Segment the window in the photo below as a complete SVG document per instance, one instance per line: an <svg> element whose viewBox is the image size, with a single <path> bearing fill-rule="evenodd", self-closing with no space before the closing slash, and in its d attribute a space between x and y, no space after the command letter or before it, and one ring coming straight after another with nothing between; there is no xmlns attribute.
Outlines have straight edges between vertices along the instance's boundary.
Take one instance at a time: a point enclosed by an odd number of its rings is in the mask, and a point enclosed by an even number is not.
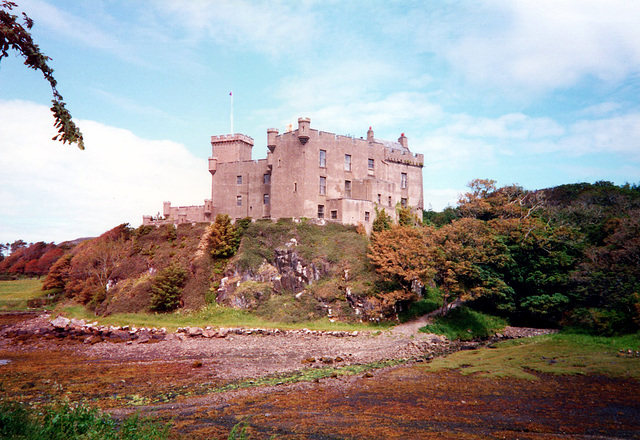
<svg viewBox="0 0 640 440"><path fill-rule="evenodd" d="M345 171L351 172L351 155L346 154L345 157Z"/></svg>
<svg viewBox="0 0 640 440"><path fill-rule="evenodd" d="M374 159L370 158L368 160L368 170L374 170Z"/></svg>
<svg viewBox="0 0 640 440"><path fill-rule="evenodd" d="M380 204L381 204L381 194L377 194L377 203Z"/></svg>
<svg viewBox="0 0 640 440"><path fill-rule="evenodd" d="M269 205L269 198L270 198L269 194L264 194L263 197L263 204L265 205Z"/></svg>
<svg viewBox="0 0 640 440"><path fill-rule="evenodd" d="M323 219L324 219L324 205L318 205L318 218Z"/></svg>
<svg viewBox="0 0 640 440"><path fill-rule="evenodd" d="M243 180L241 175L238 175L237 178L237 185L241 185Z"/></svg>
<svg viewBox="0 0 640 440"><path fill-rule="evenodd" d="M294 182L294 192L297 192L297 182Z"/></svg>
<svg viewBox="0 0 640 440"><path fill-rule="evenodd" d="M242 196L237 196L237 206L242 206Z"/></svg>
<svg viewBox="0 0 640 440"><path fill-rule="evenodd" d="M319 194L322 195L326 195L326 177L320 177L319 186Z"/></svg>
<svg viewBox="0 0 640 440"><path fill-rule="evenodd" d="M326 166L326 151L324 150L320 150L319 155L319 167L325 168Z"/></svg>
<svg viewBox="0 0 640 440"><path fill-rule="evenodd" d="M330 213L331 219L333 220L337 220L337 210L332 210Z"/></svg>
<svg viewBox="0 0 640 440"><path fill-rule="evenodd" d="M352 197L351 185L351 181L347 180L346 182L345 180L345 197L350 198Z"/></svg>
<svg viewBox="0 0 640 440"><path fill-rule="evenodd" d="M401 206L404 208L408 207L407 206L407 198L401 198Z"/></svg>
<svg viewBox="0 0 640 440"><path fill-rule="evenodd" d="M266 184L270 184L270 174L264 174L263 177L263 183Z"/></svg>
<svg viewBox="0 0 640 440"><path fill-rule="evenodd" d="M407 173L401 173L401 189L406 189L407 187Z"/></svg>
<svg viewBox="0 0 640 440"><path fill-rule="evenodd" d="M391 207L392 205L392 198L390 195L388 198L388 206Z"/></svg>
<svg viewBox="0 0 640 440"><path fill-rule="evenodd" d="M370 220L370 212L365 211L365 222L369 222Z"/></svg>

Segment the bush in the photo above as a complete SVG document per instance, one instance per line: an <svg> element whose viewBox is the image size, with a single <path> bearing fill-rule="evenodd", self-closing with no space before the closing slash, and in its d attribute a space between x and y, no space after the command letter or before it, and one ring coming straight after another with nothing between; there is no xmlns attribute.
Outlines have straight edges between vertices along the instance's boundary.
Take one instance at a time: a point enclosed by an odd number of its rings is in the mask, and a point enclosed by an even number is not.
<svg viewBox="0 0 640 440"><path fill-rule="evenodd" d="M182 288L186 282L187 274L185 270L178 266L171 266L161 271L156 277L151 288L152 292L151 305L152 310L160 312L168 312L174 310L180 306L182 292Z"/></svg>
<svg viewBox="0 0 640 440"><path fill-rule="evenodd" d="M495 316L484 314L464 306L461 306L450 311L447 315L436 318L433 324L422 327L420 331L426 333L432 333L444 335L451 340L469 340L477 338L485 338L493 335L504 328L508 323L501 318Z"/></svg>
<svg viewBox="0 0 640 440"><path fill-rule="evenodd" d="M148 419L142 419L135 415L119 422L95 409L80 405L73 407L66 405L49 405L36 411L24 404L12 403L1 403L0 408L0 438L10 440L138 440L154 440L167 439L169 426L160 424Z"/></svg>

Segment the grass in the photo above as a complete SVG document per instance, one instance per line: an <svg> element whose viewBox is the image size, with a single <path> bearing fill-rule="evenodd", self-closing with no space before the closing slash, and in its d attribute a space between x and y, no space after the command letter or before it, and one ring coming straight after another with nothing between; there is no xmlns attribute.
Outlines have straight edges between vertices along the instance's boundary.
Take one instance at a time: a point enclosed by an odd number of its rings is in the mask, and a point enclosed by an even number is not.
<svg viewBox="0 0 640 440"><path fill-rule="evenodd" d="M451 310L446 316L436 318L433 324L426 325L420 329L421 332L430 333L441 334L452 340L469 340L491 336L505 327L507 323L504 319L479 312L464 306Z"/></svg>
<svg viewBox="0 0 640 440"><path fill-rule="evenodd" d="M135 415L118 422L110 416L83 405L71 406L64 404L52 404L39 408L17 403L1 403L0 408L0 438L11 440L136 440L159 440L167 438L169 426L160 424L149 419L143 419Z"/></svg>
<svg viewBox="0 0 640 440"><path fill-rule="evenodd" d="M139 327L148 327L165 328L170 331L174 331L178 328L187 326L204 327L208 326L215 327L275 328L282 329L302 329L332 331L365 331L382 328L369 324L331 322L326 318L317 320L298 323L268 321L248 312L218 305L209 305L197 311L179 311L171 313L158 314L144 313L125 313L115 314L104 317L96 316L82 306L74 305L67 305L58 309L64 316L80 319L84 319L91 322L96 321L102 325L131 325Z"/></svg>
<svg viewBox="0 0 640 440"><path fill-rule="evenodd" d="M30 278L27 279L22 279L6 281L0 281L0 310L5 311L16 311L28 309L27 301L47 295L47 292L42 292L42 279Z"/></svg>
<svg viewBox="0 0 640 440"><path fill-rule="evenodd" d="M436 359L424 367L432 371L456 369L463 375L475 374L499 378L510 377L532 380L538 379L538 374L575 375L600 375L619 378L640 380L640 357L621 353L620 350L631 350L636 351L640 349L640 334L612 337L606 337L562 333L558 334L506 341L496 344L494 349L489 348L471 351L461 351L445 357Z"/></svg>

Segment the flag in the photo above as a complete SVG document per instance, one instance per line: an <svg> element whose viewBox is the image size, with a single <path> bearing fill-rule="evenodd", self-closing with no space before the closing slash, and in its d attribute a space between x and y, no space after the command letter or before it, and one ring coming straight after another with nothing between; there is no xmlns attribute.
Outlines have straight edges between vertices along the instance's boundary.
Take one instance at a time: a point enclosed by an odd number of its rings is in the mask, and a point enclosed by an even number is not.
<svg viewBox="0 0 640 440"><path fill-rule="evenodd" d="M229 96L232 96L232 92L231 93L230 91Z"/></svg>

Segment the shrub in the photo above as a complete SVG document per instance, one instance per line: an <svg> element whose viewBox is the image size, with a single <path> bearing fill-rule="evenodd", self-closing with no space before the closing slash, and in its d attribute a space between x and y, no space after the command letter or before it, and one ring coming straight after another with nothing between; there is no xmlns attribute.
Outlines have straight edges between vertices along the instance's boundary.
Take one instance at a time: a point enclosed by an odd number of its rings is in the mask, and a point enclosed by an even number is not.
<svg viewBox="0 0 640 440"><path fill-rule="evenodd" d="M156 440L167 439L169 426L160 424L148 419L143 419L136 415L127 418L121 422L116 422L111 416L99 412L95 409L80 405L74 407L67 405L49 405L36 411L23 404L13 403L1 403L0 408L0 438L11 440L117 440Z"/></svg>
<svg viewBox="0 0 640 440"><path fill-rule="evenodd" d="M421 328L420 332L441 334L452 340L468 340L476 338L482 338L491 336L505 327L507 323L501 318L479 312L464 306L461 306L450 311L447 315L436 318L434 323Z"/></svg>
<svg viewBox="0 0 640 440"><path fill-rule="evenodd" d="M151 305L152 310L160 312L168 312L174 310L180 306L182 292L182 288L186 282L187 274L185 270L178 266L169 266L158 274L155 279L151 288L152 292Z"/></svg>

